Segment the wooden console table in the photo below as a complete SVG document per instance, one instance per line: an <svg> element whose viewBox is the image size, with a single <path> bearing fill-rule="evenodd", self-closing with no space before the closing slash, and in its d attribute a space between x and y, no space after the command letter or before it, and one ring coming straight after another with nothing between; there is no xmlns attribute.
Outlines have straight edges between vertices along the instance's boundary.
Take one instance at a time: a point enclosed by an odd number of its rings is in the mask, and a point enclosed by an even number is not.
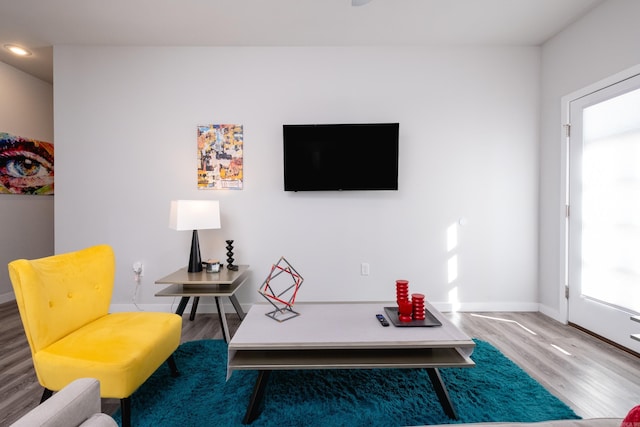
<svg viewBox="0 0 640 427"><path fill-rule="evenodd" d="M240 319L244 320L245 314L235 295L236 291L244 284L248 276L249 265L239 265L238 271L233 271L226 268L217 273L210 273L205 271L194 273L188 273L186 267L178 270L165 277L155 281L156 284L169 284L172 285L155 294L155 296L170 297L182 297L175 314L182 315L190 298L194 298L190 316L190 320L194 319L200 297L214 297L221 325L224 341L229 342L230 336L223 305L220 300L221 297L228 297Z"/></svg>

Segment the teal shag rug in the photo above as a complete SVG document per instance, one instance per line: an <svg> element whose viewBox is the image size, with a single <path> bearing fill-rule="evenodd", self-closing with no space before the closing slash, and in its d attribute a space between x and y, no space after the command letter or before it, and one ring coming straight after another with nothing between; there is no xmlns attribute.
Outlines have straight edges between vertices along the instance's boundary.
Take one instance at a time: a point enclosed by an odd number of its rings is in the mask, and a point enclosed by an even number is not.
<svg viewBox="0 0 640 427"><path fill-rule="evenodd" d="M580 419L573 411L490 344L476 339L477 346L472 356L476 364L475 368L447 368L439 370L460 419L452 420L445 416L425 369L324 370L275 371L271 374L266 390L262 414L250 425L257 427L372 426L396 426L485 422L533 422L557 419ZM226 382L227 344L221 340L201 340L182 344L174 354L181 376L172 378L165 363L132 397L132 425L138 427L241 426L257 375L255 371L235 371L230 379ZM119 409L113 416L121 424Z"/></svg>

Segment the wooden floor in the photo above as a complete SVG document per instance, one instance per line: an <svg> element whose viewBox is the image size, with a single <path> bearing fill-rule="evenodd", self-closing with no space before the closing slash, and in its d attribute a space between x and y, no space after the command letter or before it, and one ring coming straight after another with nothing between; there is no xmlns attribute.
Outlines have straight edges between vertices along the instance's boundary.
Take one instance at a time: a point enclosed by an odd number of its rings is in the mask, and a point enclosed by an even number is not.
<svg viewBox="0 0 640 427"><path fill-rule="evenodd" d="M631 408L640 403L640 359L593 337L575 328L563 325L539 313L452 313L447 316L469 335L491 343L572 408L580 417L624 417ZM0 304L0 426L7 426L39 403L42 391L36 379L29 350L15 302ZM193 322L185 315L183 325L183 341L206 339L223 339L216 314L198 314ZM112 413L118 406L118 401L106 398L103 402L103 412ZM233 334L239 323L237 316L228 314L229 326Z"/></svg>

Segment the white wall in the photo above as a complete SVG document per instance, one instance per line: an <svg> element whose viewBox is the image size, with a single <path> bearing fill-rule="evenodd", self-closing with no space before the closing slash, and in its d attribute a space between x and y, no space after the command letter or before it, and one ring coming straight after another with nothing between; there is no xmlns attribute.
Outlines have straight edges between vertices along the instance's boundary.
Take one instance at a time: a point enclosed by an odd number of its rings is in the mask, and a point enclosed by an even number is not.
<svg viewBox="0 0 640 427"><path fill-rule="evenodd" d="M640 3L636 0L609 0L545 44L542 49L542 92L540 188L540 293L541 311L562 321L566 321L566 303L563 296L564 195L563 190L565 183L562 173L565 157L562 152L563 142L561 131L561 98L567 95L640 63L640 27L637 22L640 15Z"/></svg>
<svg viewBox="0 0 640 427"><path fill-rule="evenodd" d="M0 222L2 226L2 243L0 250L0 303L15 299L6 266L10 261L20 258L37 258L53 254L54 246L54 196L16 195L0 194ZM0 131L53 143L53 90L52 85L28 75L0 61Z"/></svg>
<svg viewBox="0 0 640 427"><path fill-rule="evenodd" d="M114 305L130 305L135 288L130 265L142 260L146 271L136 300L141 306L168 309L171 301L153 296L161 287L153 281L186 264L191 235L168 229L169 201L180 198L216 199L221 201L222 229L199 232L203 258L225 258L224 239L235 239L237 263L252 265L250 282L238 295L244 305L260 299L257 289L280 256L284 255L305 278L298 300L395 300L395 278L409 279L412 292L424 292L429 300L447 307L460 301L462 309L507 310L537 310L539 48L158 48L57 46L55 50L56 222L56 252L63 252L103 242L113 245L119 260ZM282 190L282 123L400 122L400 190L396 192L351 192L287 193ZM244 125L245 187L242 191L197 191L196 186L196 126L211 123L236 123ZM463 217L468 225L457 227L458 245L448 252L447 229ZM452 255L458 255L458 277L450 282L446 268ZM360 262L371 263L371 276L360 276Z"/></svg>

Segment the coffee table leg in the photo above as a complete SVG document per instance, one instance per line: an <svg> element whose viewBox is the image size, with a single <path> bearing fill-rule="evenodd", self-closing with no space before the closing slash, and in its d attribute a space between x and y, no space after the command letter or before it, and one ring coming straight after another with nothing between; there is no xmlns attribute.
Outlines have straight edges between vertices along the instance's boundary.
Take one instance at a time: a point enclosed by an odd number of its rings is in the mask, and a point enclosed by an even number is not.
<svg viewBox="0 0 640 427"><path fill-rule="evenodd" d="M439 372L438 368L427 368L427 371L442 407L447 416L452 419L458 419L458 417L454 407L451 401L447 390Z"/></svg>
<svg viewBox="0 0 640 427"><path fill-rule="evenodd" d="M245 416L243 420L243 424L250 424L259 416L261 412L265 389L271 371L259 371L259 373L253 391L251 398L249 402Z"/></svg>

